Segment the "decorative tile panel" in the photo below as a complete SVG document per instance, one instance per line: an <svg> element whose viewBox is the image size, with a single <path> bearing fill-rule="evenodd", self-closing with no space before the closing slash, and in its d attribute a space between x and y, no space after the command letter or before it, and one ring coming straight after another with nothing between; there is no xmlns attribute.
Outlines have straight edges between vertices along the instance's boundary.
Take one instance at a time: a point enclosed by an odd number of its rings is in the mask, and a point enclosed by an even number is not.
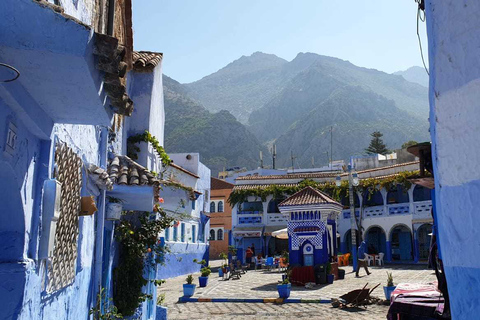
<svg viewBox="0 0 480 320"><path fill-rule="evenodd" d="M303 243L308 239L316 249L323 249L323 235L326 229L324 221L317 220L315 221L289 221L287 226L288 230L288 234L291 239L291 244L292 250L299 250ZM295 232L295 230L306 230L306 232ZM311 232L307 230L312 230L314 229L319 231Z"/></svg>
<svg viewBox="0 0 480 320"><path fill-rule="evenodd" d="M57 143L55 154L55 166L54 177L62 184L61 193L61 205L59 221L57 223L54 244L54 249L53 256L49 262L48 267L48 278L47 291L50 292L58 290L68 285L74 281L76 269L77 249L77 242L79 230L78 223L78 217L81 207L82 166L82 162L79 156L74 153L65 143Z"/></svg>

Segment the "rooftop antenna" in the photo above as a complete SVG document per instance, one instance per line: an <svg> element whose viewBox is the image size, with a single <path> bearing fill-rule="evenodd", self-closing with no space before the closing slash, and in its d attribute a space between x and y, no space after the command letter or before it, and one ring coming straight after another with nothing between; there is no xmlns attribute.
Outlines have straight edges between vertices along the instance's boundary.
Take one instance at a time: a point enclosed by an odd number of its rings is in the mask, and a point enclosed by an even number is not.
<svg viewBox="0 0 480 320"><path fill-rule="evenodd" d="M260 168L264 169L263 168L263 153L264 152L260 151Z"/></svg>
<svg viewBox="0 0 480 320"><path fill-rule="evenodd" d="M294 172L294 162L296 158L297 157L293 155L293 151L291 151L291 155L292 167L292 172Z"/></svg>
<svg viewBox="0 0 480 320"><path fill-rule="evenodd" d="M276 146L274 143L272 148L273 162L273 169L277 168L276 167L275 165L276 159Z"/></svg>
<svg viewBox="0 0 480 320"><path fill-rule="evenodd" d="M331 141L330 156L330 165L332 164L333 160L333 127L332 125L330 129L331 137Z"/></svg>
<svg viewBox="0 0 480 320"><path fill-rule="evenodd" d="M315 168L315 163L314 156L312 156L312 168Z"/></svg>

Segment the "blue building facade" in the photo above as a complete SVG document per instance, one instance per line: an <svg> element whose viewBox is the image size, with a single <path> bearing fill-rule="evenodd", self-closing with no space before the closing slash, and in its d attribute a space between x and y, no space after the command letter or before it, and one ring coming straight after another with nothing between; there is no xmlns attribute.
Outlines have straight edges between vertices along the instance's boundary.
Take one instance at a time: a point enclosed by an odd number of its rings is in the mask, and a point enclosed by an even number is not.
<svg viewBox="0 0 480 320"><path fill-rule="evenodd" d="M476 319L480 311L479 301L480 293L477 289L480 285L480 242L478 236L480 221L478 217L480 176L476 168L479 163L479 144L478 135L480 130L478 126L480 115L479 103L480 99L479 82L480 75L479 44L480 21L478 17L479 1L443 1L427 0L425 4L429 53L430 91L430 130L432 141L433 170L435 177L435 196L436 218L441 257L443 261L450 299L452 319Z"/></svg>
<svg viewBox="0 0 480 320"><path fill-rule="evenodd" d="M4 206L0 213L0 298L2 302L0 319L88 319L101 287L106 289L107 299L112 296L112 274L117 262L118 247L115 240L116 221L108 217L108 196L122 199L122 210L153 211L154 186L161 183L154 172L161 172L163 165L150 144L140 143L136 162L127 156L127 138L147 130L163 145L164 112L161 63L162 55L158 53L133 52L131 32L131 2L127 0L116 2L121 4L115 14L109 16L107 7L97 7L95 0L60 1L62 7L46 1L6 0L0 3L0 54L2 80L18 78L13 81L0 83L0 193L0 198ZM138 309L142 319L155 319L155 299L149 299ZM149 284L143 291L155 295L157 290ZM147 272L146 278L155 280L155 272Z"/></svg>

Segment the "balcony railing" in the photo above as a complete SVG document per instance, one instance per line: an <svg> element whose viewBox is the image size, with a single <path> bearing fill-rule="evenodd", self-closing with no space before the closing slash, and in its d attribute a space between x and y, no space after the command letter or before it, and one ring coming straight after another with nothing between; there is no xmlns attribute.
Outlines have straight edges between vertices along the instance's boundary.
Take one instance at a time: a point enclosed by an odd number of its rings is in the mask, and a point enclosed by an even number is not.
<svg viewBox="0 0 480 320"><path fill-rule="evenodd" d="M257 214L248 214L250 215L246 215L239 217L238 218L238 224L258 224L262 223L262 216Z"/></svg>
<svg viewBox="0 0 480 320"><path fill-rule="evenodd" d="M262 215L263 213L263 211L238 211L237 214L240 215L253 215L251 214L258 215Z"/></svg>
<svg viewBox="0 0 480 320"><path fill-rule="evenodd" d="M288 221L288 216L284 216L283 214L279 213L275 213L271 214L267 214L267 224L270 225L286 225Z"/></svg>
<svg viewBox="0 0 480 320"><path fill-rule="evenodd" d="M431 218L432 201L430 200L426 200L428 201L416 202L414 203L415 213L416 216L421 216L427 218Z"/></svg>
<svg viewBox="0 0 480 320"><path fill-rule="evenodd" d="M342 211L343 215L343 218L346 219L350 219L351 215L350 209L346 209ZM359 209L355 209L355 213L356 217L359 217L360 211Z"/></svg>
<svg viewBox="0 0 480 320"><path fill-rule="evenodd" d="M408 202L407 203L391 204L386 207L388 207L389 215L397 215L410 214L410 206Z"/></svg>

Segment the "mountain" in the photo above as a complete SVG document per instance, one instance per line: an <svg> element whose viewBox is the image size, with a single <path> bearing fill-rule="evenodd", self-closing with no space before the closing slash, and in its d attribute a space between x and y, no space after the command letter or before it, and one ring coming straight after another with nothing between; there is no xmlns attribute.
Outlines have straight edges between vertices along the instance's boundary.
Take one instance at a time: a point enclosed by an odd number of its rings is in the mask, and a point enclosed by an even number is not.
<svg viewBox="0 0 480 320"><path fill-rule="evenodd" d="M371 91L360 86L351 86L350 85L335 88L328 97L308 112L302 115L280 136L276 139L277 151L277 159L279 166L287 167L291 165L291 153L295 156L295 167L310 167L312 156L317 163L328 163L327 152L330 152L330 128L333 127L333 159L346 159L355 154L364 154L364 150L369 144L371 138L370 134L374 131L381 131L384 135L383 140L389 148L398 147L404 142L410 139L420 141L426 140L428 136L428 125L423 121L412 116L405 111L399 109L393 100L389 100Z"/></svg>
<svg viewBox="0 0 480 320"><path fill-rule="evenodd" d="M282 78L279 74L282 65L288 62L272 54L268 54L257 52L248 57L243 56L218 71L195 82L185 85L188 90L191 97L199 101L208 108L209 111L216 112L222 110L229 110L241 123L246 123L251 112L261 107L276 94L281 90L282 86L281 80Z"/></svg>
<svg viewBox="0 0 480 320"><path fill-rule="evenodd" d="M410 82L416 83L427 88L429 87L429 77L424 68L418 66L414 66L404 71L398 71L392 74L396 75L400 75L405 79Z"/></svg>
<svg viewBox="0 0 480 320"><path fill-rule="evenodd" d="M259 163L259 151L268 153L267 149L259 143L255 136L251 133L227 111L223 110L215 113L211 113L198 103L188 96L188 91L178 82L164 75L163 80L165 112L165 147L167 151L172 153L187 152L199 152L203 163L211 169L213 175L227 166L244 166L250 168L256 168Z"/></svg>
<svg viewBox="0 0 480 320"><path fill-rule="evenodd" d="M428 89L407 81L400 77L372 69L362 68L343 60L311 53L299 53L290 63L274 55L257 52L249 56L243 56L218 71L195 82L184 85L192 97L202 103L209 111L217 111L223 109L229 110L240 122L254 126L253 131L260 139L265 140L256 133L262 129L254 127L258 122L260 114L256 114L255 111L265 109L262 113L271 113L273 109L277 110L279 96L284 96L293 90L300 90L297 77L305 77L304 73L309 73L313 70L325 77L346 85L359 85L374 92L394 101L400 109L407 111L413 115L422 118L428 118Z"/></svg>

